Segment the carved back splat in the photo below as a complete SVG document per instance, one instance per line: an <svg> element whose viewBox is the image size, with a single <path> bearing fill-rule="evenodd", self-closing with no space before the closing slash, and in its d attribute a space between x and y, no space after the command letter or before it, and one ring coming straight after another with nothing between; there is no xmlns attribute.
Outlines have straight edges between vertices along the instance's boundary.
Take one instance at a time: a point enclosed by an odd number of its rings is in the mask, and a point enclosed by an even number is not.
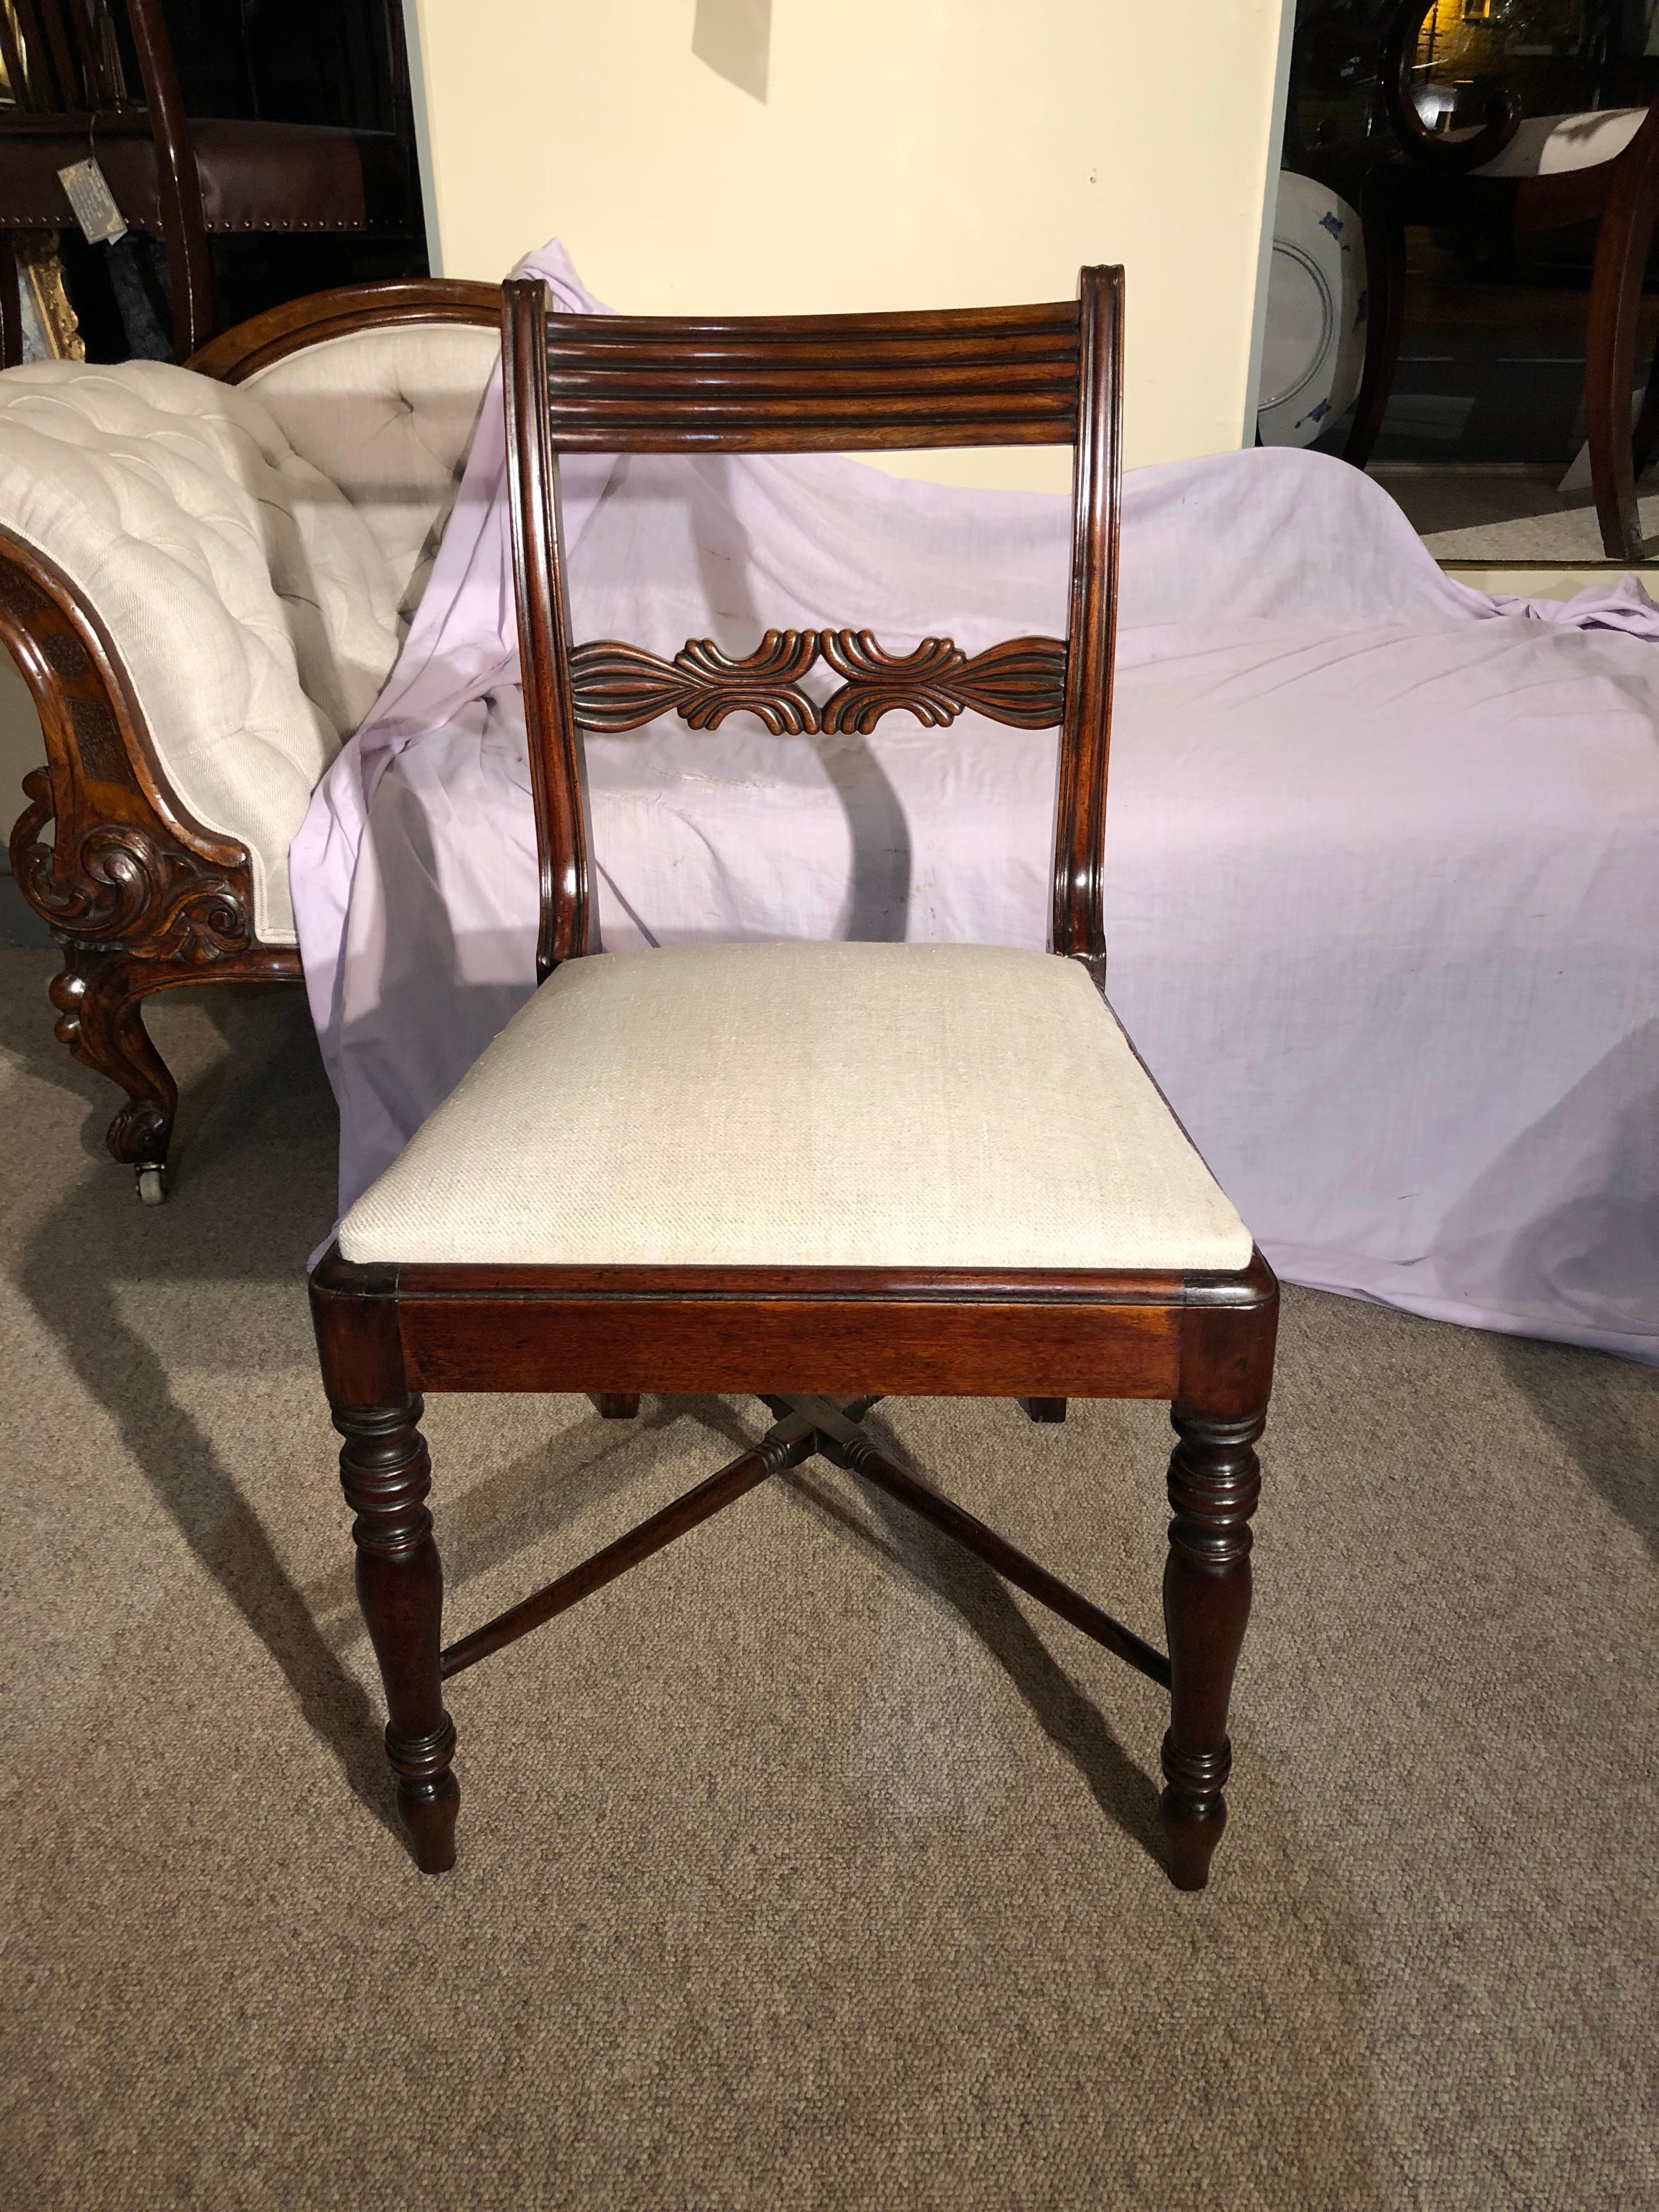
<svg viewBox="0 0 1659 2212"><path fill-rule="evenodd" d="M517 281L504 287L503 347L515 577L542 895L538 974L599 947L582 728L626 732L671 711L702 730L739 711L755 714L774 734L872 730L885 713L908 712L929 726L947 726L965 708L1021 728L1060 727L1051 946L1104 975L1101 880L1115 617L1120 464L1121 270L1085 268L1078 302L978 311L709 321L549 315L545 285ZM556 491L558 451L644 452L865 450L1027 443L1073 444L1074 520L1068 639L1014 639L970 657L947 638L927 637L908 655L889 655L867 630L768 631L755 653L733 659L710 640L690 641L670 661L620 641L571 641ZM800 684L820 660L842 680L821 704Z"/></svg>
<svg viewBox="0 0 1659 2212"><path fill-rule="evenodd" d="M927 637L908 656L888 656L867 630L767 632L756 653L734 661L709 640L690 641L672 662L621 642L605 641L574 647L570 657L576 720L583 728L624 732L672 710L696 729L715 727L737 711L754 713L774 734L854 730L866 735L886 713L907 711L927 726L948 726L965 708L1023 728L1054 727L1062 720L1066 654L1063 641L1035 636L1009 641L970 658L948 639ZM845 679L821 706L799 687L799 679L820 659Z"/></svg>

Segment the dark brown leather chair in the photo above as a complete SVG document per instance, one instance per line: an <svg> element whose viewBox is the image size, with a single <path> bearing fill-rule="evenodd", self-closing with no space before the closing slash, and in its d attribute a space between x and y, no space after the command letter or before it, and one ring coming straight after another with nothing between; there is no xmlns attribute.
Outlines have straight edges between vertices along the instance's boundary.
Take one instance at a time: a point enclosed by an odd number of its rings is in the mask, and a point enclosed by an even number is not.
<svg viewBox="0 0 1659 2212"><path fill-rule="evenodd" d="M129 228L161 236L167 251L176 357L184 361L214 334L216 324L209 240L212 235L399 231L412 223L416 186L406 148L393 133L257 120L187 119L159 0L0 0L0 52L15 106L0 112L0 365L15 366L21 356L13 233L69 230L76 221L57 173L94 153Z"/></svg>

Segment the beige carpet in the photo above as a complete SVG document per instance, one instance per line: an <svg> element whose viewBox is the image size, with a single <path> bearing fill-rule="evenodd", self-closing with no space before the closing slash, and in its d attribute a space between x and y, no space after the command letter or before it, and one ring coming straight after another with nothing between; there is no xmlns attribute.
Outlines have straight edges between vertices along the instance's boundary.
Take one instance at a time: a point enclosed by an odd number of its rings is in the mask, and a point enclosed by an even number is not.
<svg viewBox="0 0 1659 2212"><path fill-rule="evenodd" d="M331 1112L295 994L163 1002L154 1024L187 1079L183 1170L165 1210L143 1211L100 1150L112 1097L52 1042L43 954L0 954L4 1097L5 1873L0 2199L20 2210L453 2208L458 2212L1100 2208L1646 2210L1656 2203L1655 1516L1659 1373L1304 1294L1291 1297L1259 1534L1257 1611L1238 1688L1233 1819L1206 1895L1176 1895L1148 1855L1160 1699L1149 1685L820 1464L761 1492L561 1622L457 1682L463 1860L449 1878L420 1879L388 1833L376 1709L300 1283L304 1253L329 1216ZM726 1456L752 1405L655 1401L636 1427L604 1425L580 1400L445 1401L429 1410L454 1626L473 1624ZM884 1408L920 1464L1145 1631L1156 1632L1165 1431L1158 1408L1085 1407L1061 1430L1029 1427L1011 1406Z"/></svg>

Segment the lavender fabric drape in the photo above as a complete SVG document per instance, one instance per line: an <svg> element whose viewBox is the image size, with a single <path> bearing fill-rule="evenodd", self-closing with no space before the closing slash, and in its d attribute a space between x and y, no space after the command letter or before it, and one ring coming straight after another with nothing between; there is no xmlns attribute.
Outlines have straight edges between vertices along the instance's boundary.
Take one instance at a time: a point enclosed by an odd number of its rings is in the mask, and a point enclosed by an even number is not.
<svg viewBox="0 0 1659 2212"><path fill-rule="evenodd" d="M1111 998L1142 1054L1273 1262L1290 1279L1390 1301L1426 1315L1659 1358L1659 611L1628 577L1565 604L1490 599L1443 575L1385 493L1342 464L1281 448L1142 470L1127 477L1107 869ZM310 999L342 1113L342 1206L380 1172L533 987L536 880L507 540L499 375L487 392L458 503L398 666L375 712L323 781L290 860ZM945 731L890 715L871 736L772 737L748 716L700 734L672 720L588 744L605 941L613 948L714 939L900 938L1040 945L1045 934L1055 742L965 715ZM572 458L562 487L575 635L623 637L667 655L696 635L745 653L765 627L866 625L892 650L945 634L971 652L1015 634L1063 631L1070 518L1063 499L906 483L836 457ZM528 261L570 312L593 307L556 246ZM879 1038L872 1056L902 1083L902 1039Z"/></svg>

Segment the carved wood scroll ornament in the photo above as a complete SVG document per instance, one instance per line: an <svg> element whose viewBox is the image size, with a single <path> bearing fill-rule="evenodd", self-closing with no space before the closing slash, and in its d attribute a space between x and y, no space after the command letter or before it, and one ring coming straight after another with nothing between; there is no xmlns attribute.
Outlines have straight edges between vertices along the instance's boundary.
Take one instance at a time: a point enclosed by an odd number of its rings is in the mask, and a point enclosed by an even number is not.
<svg viewBox="0 0 1659 2212"><path fill-rule="evenodd" d="M97 823L80 837L66 869L64 854L40 842L40 833L57 811L50 775L46 769L33 769L25 777L22 788L30 803L14 830L9 853L14 876L28 902L58 933L90 945L109 944L149 957L213 963L246 951L254 937L245 885L133 823Z"/></svg>
<svg viewBox="0 0 1659 2212"><path fill-rule="evenodd" d="M672 711L696 730L714 728L735 712L754 713L773 734L853 731L867 735L885 714L905 711L930 728L948 726L966 708L1013 726L1035 729L1054 726L1062 720L1066 665L1066 642L1036 636L1008 641L971 657L948 639L927 638L908 655L889 655L868 630L768 630L755 653L730 659L710 640L690 641L671 661L620 641L601 641L575 647L570 659L576 720L588 729L621 733ZM800 686L800 680L820 659L844 681L821 706Z"/></svg>

